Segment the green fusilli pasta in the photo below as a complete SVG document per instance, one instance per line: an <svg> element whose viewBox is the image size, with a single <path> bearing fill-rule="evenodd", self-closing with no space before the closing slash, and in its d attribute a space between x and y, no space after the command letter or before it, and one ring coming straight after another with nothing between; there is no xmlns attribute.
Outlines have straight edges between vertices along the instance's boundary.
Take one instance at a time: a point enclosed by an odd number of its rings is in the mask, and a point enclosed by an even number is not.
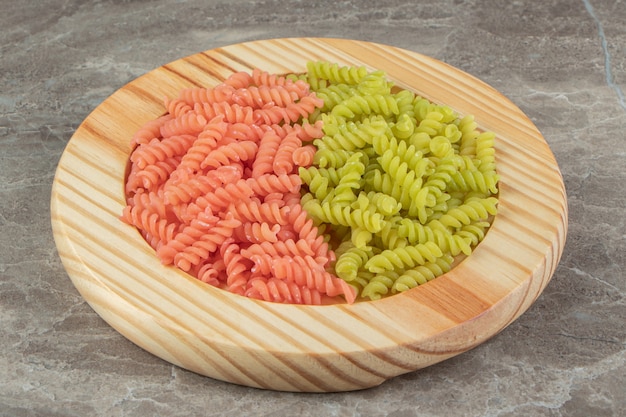
<svg viewBox="0 0 626 417"><path fill-rule="evenodd" d="M302 205L317 226L324 230L337 258L330 267L334 273L359 291L361 297L373 300L410 289L423 284L449 271L457 255L468 255L484 237L497 210L498 180L494 145L496 138L492 132L481 132L472 115L460 116L450 107L432 102L408 90L395 88L382 71L370 71L363 67L344 67L326 62L310 62L307 67L308 72L300 76L325 103L307 119L311 123L322 121L323 136L312 141L317 148L312 167L299 169L303 185Z"/></svg>

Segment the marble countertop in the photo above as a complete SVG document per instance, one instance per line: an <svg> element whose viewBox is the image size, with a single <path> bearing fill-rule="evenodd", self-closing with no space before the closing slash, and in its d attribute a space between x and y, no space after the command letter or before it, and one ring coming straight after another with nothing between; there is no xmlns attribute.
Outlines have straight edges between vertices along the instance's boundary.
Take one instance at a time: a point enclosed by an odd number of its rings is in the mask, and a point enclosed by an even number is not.
<svg viewBox="0 0 626 417"><path fill-rule="evenodd" d="M626 416L626 202L626 3L622 0L479 1L475 0L409 1L204 1L48 0L19 2L0 0L0 357L0 416L242 416L545 416ZM468 352L431 367L392 379L378 387L349 393L309 394L273 392L232 385L188 372L143 351L107 325L81 297L68 278L56 251L50 224L50 193L57 162L78 124L109 95L133 79L175 59L212 48L255 39L309 36L339 37L377 42L412 50L446 62L492 85L519 106L535 123L554 152L567 186L569 213L569 233L561 262L546 290L524 315L492 339Z"/></svg>

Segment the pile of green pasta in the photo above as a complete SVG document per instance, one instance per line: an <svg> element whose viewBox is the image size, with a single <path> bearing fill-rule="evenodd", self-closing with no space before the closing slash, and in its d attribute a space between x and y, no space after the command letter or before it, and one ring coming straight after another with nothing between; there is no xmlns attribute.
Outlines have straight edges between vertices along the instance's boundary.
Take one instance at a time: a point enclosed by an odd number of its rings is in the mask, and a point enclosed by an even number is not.
<svg viewBox="0 0 626 417"><path fill-rule="evenodd" d="M325 235L336 256L333 272L358 290L360 296L373 300L413 288L449 271L456 255L468 255L483 238L497 210L498 176L495 162L494 133L479 131L472 115L459 116L449 107L431 102L408 90L396 88L383 71L369 71L364 67L348 67L326 62L308 62L307 73L291 77L304 79L324 102L324 106L309 117L308 122L323 121L323 137L312 142L317 148L313 166L299 170L303 183L302 205Z"/></svg>

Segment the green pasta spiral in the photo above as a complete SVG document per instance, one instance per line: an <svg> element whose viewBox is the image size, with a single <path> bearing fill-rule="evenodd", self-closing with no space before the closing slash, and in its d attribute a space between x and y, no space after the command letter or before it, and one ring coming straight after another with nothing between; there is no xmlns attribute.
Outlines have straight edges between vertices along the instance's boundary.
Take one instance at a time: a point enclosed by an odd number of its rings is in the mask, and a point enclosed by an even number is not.
<svg viewBox="0 0 626 417"><path fill-rule="evenodd" d="M348 120L353 119L358 116L365 116L373 114L384 115L382 116L390 117L399 113L398 107L394 97L388 94L384 95L380 94L374 95L355 95L345 100L333 107L331 113L334 117L341 118Z"/></svg>
<svg viewBox="0 0 626 417"><path fill-rule="evenodd" d="M429 262L411 269L404 271L394 282L392 286L392 292L396 293L405 291L416 287L416 286L421 285L449 271L453 260L452 256L444 255L436 260L435 262Z"/></svg>
<svg viewBox="0 0 626 417"><path fill-rule="evenodd" d="M443 256L443 252L435 242L427 242L426 243L392 249L386 249L381 253L373 256L364 264L365 268L371 272L377 273L419 265L423 265L427 262L435 262L437 258Z"/></svg>
<svg viewBox="0 0 626 417"><path fill-rule="evenodd" d="M341 254L335 265L335 271L338 276L348 282L354 281L357 277L358 272L372 255L372 247L357 247L350 242L346 242L342 245L347 248Z"/></svg>
<svg viewBox="0 0 626 417"><path fill-rule="evenodd" d="M327 80L331 83L336 84L357 84L361 81L369 74L365 67L357 67L339 66L339 64L320 61L318 62L309 62L307 65L307 70L308 80L311 85L319 85L319 83L314 80Z"/></svg>

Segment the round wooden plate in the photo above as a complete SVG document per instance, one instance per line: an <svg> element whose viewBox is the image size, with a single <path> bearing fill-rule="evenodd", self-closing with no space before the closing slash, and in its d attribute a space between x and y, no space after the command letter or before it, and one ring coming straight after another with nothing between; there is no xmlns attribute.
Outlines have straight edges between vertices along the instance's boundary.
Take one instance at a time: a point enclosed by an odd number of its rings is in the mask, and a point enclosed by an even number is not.
<svg viewBox="0 0 626 417"><path fill-rule="evenodd" d="M94 110L73 135L59 163L52 191L51 214L54 236L61 259L76 288L97 313L124 336L151 353L181 367L216 379L253 387L289 391L322 392L354 390L375 386L394 376L420 369L471 349L498 333L528 309L547 285L561 256L567 231L567 205L564 185L554 156L538 130L520 109L491 87L464 72L423 55L384 45L343 39L293 38L256 41L218 48L180 59L150 72L121 88ZM234 72L258 68L274 73L305 72L308 60L322 60L383 70L395 83L437 103L447 104L461 114L474 114L480 129L496 132L496 163L501 178L499 211L485 239L471 255L445 275L412 290L376 301L320 306L287 305L253 300L211 287L174 268L162 266L153 251L134 228L118 220L125 203L123 185L132 134L147 121L164 113L163 98L176 96L183 87L216 85Z"/></svg>

